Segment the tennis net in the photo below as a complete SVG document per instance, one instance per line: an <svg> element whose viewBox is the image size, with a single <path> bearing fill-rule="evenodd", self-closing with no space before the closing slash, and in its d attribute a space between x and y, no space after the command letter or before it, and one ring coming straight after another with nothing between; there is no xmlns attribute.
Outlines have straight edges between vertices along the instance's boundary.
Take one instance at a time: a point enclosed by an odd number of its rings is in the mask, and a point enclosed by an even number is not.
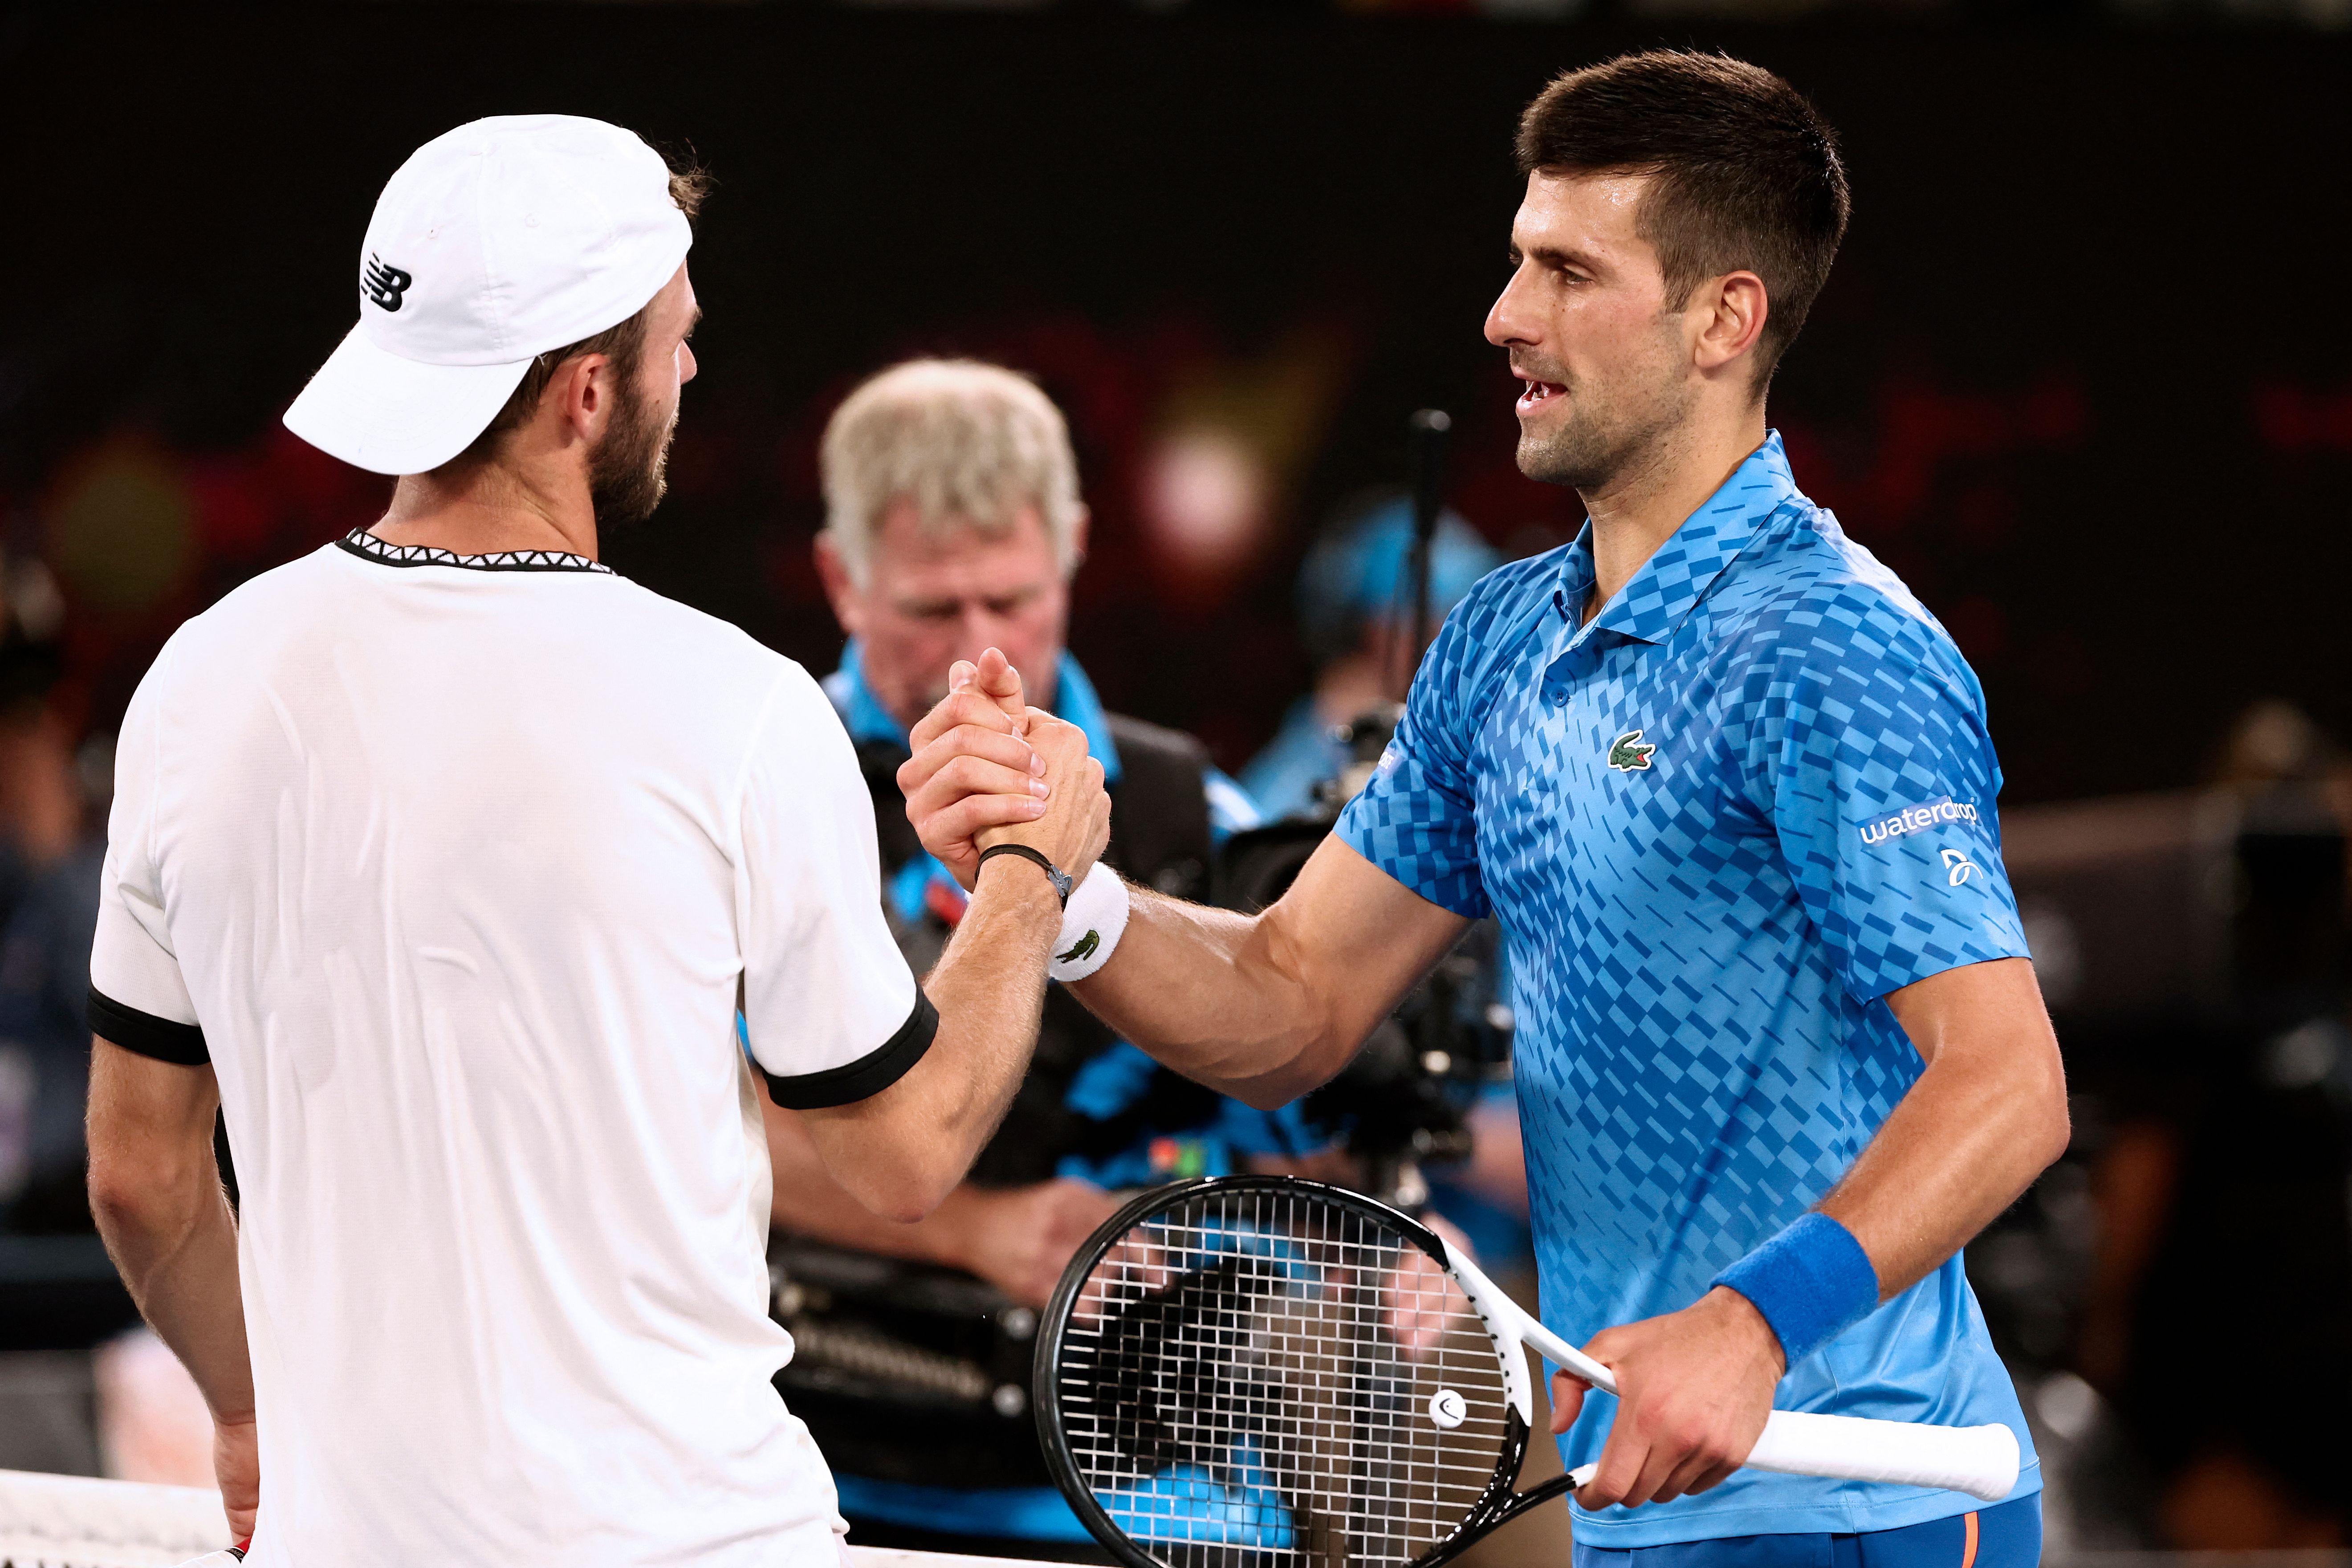
<svg viewBox="0 0 2352 1568"><path fill-rule="evenodd" d="M0 1568L172 1568L231 1544L218 1494L205 1489L143 1484L0 1470Z"/></svg>
<svg viewBox="0 0 2352 1568"><path fill-rule="evenodd" d="M219 1495L209 1489L0 1470L0 1568L173 1568L231 1544ZM1055 1568L1059 1565L852 1546L848 1568Z"/></svg>

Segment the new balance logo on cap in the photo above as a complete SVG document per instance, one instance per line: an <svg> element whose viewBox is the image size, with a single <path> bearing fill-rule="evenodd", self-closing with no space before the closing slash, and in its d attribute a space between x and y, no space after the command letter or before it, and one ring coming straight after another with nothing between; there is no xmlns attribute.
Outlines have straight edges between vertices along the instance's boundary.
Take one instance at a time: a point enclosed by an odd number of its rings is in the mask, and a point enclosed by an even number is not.
<svg viewBox="0 0 2352 1568"><path fill-rule="evenodd" d="M371 301L384 310L396 311L401 309L403 294L412 286L414 279L408 272L385 264L372 253L363 272L362 291Z"/></svg>
<svg viewBox="0 0 2352 1568"><path fill-rule="evenodd" d="M419 147L387 181L356 250L356 324L284 415L289 431L343 461L385 475L425 474L459 454L493 421L538 355L589 338L639 312L680 272L692 240L688 219L671 193L671 174L663 157L630 131L573 115L488 117L458 127Z"/></svg>

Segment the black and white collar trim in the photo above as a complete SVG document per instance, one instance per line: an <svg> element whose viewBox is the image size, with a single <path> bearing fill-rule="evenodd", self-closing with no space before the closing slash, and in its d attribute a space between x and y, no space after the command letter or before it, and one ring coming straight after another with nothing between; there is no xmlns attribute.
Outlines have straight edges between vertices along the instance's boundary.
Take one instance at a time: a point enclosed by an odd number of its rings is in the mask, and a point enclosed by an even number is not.
<svg viewBox="0 0 2352 1568"><path fill-rule="evenodd" d="M393 566L438 565L481 571L577 572L614 574L610 567L575 553L551 551L518 551L477 554L460 554L436 547L394 545L361 527L336 542L340 547L356 555Z"/></svg>

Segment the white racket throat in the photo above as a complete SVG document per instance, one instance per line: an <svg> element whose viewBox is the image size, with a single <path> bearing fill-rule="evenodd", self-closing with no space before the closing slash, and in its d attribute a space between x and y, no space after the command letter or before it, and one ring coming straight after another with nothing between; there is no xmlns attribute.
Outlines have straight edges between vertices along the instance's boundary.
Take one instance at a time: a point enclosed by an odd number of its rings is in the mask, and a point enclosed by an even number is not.
<svg viewBox="0 0 2352 1568"><path fill-rule="evenodd" d="M1529 1314L1479 1270L1461 1251L1440 1236L1447 1267L1475 1307L1493 1329L1504 1364L1503 1372L1511 1404L1522 1421L1532 1429L1535 1422L1533 1387L1519 1345L1530 1345L1544 1358L1613 1394L1618 1388L1609 1369L1570 1346Z"/></svg>
<svg viewBox="0 0 2352 1568"><path fill-rule="evenodd" d="M1746 1461L1745 1468L1784 1474L1885 1482L1958 1490L1990 1503L2006 1498L2017 1484L2022 1455L2013 1430L1999 1423L1964 1428L1775 1409ZM1608 1394L1618 1394L1617 1382L1608 1368L1569 1344L1522 1309L1442 1237L1447 1267L1496 1335L1509 1399L1523 1421L1533 1427L1533 1390L1518 1344L1529 1345L1549 1361ZM1570 1472L1575 1487L1589 1484L1597 1467L1588 1464Z"/></svg>

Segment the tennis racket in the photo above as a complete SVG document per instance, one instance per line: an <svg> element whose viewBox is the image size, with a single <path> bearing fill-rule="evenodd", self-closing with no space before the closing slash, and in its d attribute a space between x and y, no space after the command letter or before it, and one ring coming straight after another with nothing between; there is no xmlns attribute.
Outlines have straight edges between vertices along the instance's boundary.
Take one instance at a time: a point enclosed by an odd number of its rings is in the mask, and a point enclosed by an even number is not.
<svg viewBox="0 0 2352 1568"><path fill-rule="evenodd" d="M1337 1188L1295 1178L1237 1176L1157 1188L1126 1205L1090 1237L1064 1274L1041 1325L1034 1401L1049 1469L1092 1535L1129 1568L1433 1568L1525 1510L1590 1480L1594 1466L1516 1492L1533 1420L1533 1390L1522 1344L1612 1394L1612 1374L1530 1318L1433 1231L1387 1206ZM2021 1458L2014 1434L2000 1425L1959 1428L1774 1411L1747 1465L1784 1473L1947 1488L1994 1501L2014 1487Z"/></svg>

